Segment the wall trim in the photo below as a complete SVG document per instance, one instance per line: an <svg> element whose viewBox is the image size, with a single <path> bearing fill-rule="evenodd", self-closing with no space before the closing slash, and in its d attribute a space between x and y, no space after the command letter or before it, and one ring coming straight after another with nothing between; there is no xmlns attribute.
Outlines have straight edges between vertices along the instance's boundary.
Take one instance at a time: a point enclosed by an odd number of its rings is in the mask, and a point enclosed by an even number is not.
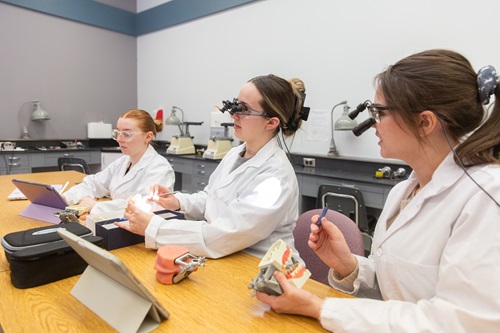
<svg viewBox="0 0 500 333"><path fill-rule="evenodd" d="M137 36L142 35L196 19L232 8L256 1L256 0L174 0L137 14Z"/></svg>
<svg viewBox="0 0 500 333"><path fill-rule="evenodd" d="M259 0L173 0L137 14L91 0L0 0L1 2L59 17L98 27L133 36L138 36L149 33L183 23L212 14Z"/></svg>

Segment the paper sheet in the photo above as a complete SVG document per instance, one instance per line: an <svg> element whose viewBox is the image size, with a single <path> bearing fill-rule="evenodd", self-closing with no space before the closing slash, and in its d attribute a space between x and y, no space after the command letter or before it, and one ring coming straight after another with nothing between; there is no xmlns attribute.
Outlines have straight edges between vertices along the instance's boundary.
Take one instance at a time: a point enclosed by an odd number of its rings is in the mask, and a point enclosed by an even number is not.
<svg viewBox="0 0 500 333"><path fill-rule="evenodd" d="M307 140L312 141L327 141L331 138L330 132L331 134L330 121L331 123L329 111L323 110L313 110L315 111L310 113L307 123Z"/></svg>

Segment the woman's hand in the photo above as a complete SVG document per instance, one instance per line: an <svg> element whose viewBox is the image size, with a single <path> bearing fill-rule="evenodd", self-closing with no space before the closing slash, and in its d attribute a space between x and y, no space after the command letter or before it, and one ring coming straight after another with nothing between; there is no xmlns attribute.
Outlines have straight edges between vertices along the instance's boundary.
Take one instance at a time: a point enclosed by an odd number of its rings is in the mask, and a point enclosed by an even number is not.
<svg viewBox="0 0 500 333"><path fill-rule="evenodd" d="M128 203L125 211L124 216L129 222L128 225L123 222L115 222L114 224L120 227L133 233L138 234L143 236L145 235L145 231L150 221L154 214L145 212L137 207L132 201L128 201Z"/></svg>
<svg viewBox="0 0 500 333"><path fill-rule="evenodd" d="M311 249L313 249L323 262L343 276L347 276L356 269L357 261L351 252L342 233L335 224L329 221L324 217L321 222L321 228L316 225L319 215L314 215L311 219L311 232L309 238L308 244Z"/></svg>
<svg viewBox="0 0 500 333"><path fill-rule="evenodd" d="M180 204L177 198L173 195L173 191L164 186L159 184L156 184L151 187L150 192L148 196L148 200L156 203L162 207L166 209L173 210L180 210Z"/></svg>
<svg viewBox="0 0 500 333"><path fill-rule="evenodd" d="M91 210L97 202L97 201L88 196L87 196L83 198L82 198L79 203L80 204L88 206L90 209Z"/></svg>
<svg viewBox="0 0 500 333"><path fill-rule="evenodd" d="M258 291L256 294L257 299L269 305L278 313L284 313L302 315L312 317L318 319L320 315L321 307L323 300L317 296L309 292L293 286L286 278L282 272L276 271L274 274L275 279L277 280L283 290L283 294L279 296L272 296Z"/></svg>

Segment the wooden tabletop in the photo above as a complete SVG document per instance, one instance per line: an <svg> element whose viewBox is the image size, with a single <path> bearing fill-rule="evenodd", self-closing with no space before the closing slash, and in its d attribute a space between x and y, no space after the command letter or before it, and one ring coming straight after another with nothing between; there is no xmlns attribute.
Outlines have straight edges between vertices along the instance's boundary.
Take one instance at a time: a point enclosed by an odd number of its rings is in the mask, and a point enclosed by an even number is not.
<svg viewBox="0 0 500 333"><path fill-rule="evenodd" d="M155 332L191 332L199 330L205 332L324 332L318 321L307 317L277 314L255 298L250 296L251 291L247 287L258 272L259 259L244 252L239 252L221 259L214 260L209 259L206 266L193 273L189 277L174 285L163 285L156 280L154 265L156 254L155 250L145 248L143 243L111 251L122 260L170 313L170 318L162 323ZM107 332L114 331L107 323L87 308L69 293L80 276L76 276L34 288L24 289L14 288L10 282L9 266L4 255L0 255L0 290L2 294L0 305L0 324L5 332ZM19 212L27 205L28 201L7 201L7 196L15 188L10 179L14 178L50 184L63 184L68 180L71 186L81 181L84 175L74 171L58 172L18 175L0 176L0 198L2 209L0 217L0 237L10 232L48 225L47 223L19 216ZM321 297L350 297L325 285L310 279L303 288Z"/></svg>

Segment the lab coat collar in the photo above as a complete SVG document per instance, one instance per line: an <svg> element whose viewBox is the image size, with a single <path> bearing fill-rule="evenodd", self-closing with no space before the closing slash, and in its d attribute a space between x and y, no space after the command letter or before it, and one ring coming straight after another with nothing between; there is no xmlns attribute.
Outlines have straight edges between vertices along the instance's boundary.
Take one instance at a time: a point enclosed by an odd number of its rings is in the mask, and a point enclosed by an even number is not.
<svg viewBox="0 0 500 333"><path fill-rule="evenodd" d="M251 158L236 169L231 172L235 162L238 157L246 148L246 143L245 143L233 149L223 158L228 160L223 163L223 168L222 172L227 175L224 181L219 184L218 188L224 187L229 184L240 174L245 172L249 168L258 168L261 166L272 156L280 149L281 149L278 144L276 138L272 138L258 151L256 155Z"/></svg>
<svg viewBox="0 0 500 333"><path fill-rule="evenodd" d="M128 167L130 163L130 157L128 156L125 164L124 162L120 170L120 174L123 178L123 183L133 180L138 172L146 167L151 164L153 159L157 154L154 148L150 144L137 164L131 167L129 171L125 175L125 172Z"/></svg>
<svg viewBox="0 0 500 333"><path fill-rule="evenodd" d="M418 213L426 201L436 196L445 191L456 183L464 174L463 169L454 162L453 153L450 153L441 163L435 171L430 182L422 188L400 213L391 226L384 234L383 238L380 243L388 238L400 228L411 221ZM384 214L380 217L383 219L383 229L386 230L386 220L395 214L399 208L402 200L408 197L408 196L418 183L416 175L413 171L406 182L400 187L392 198L391 202L387 203Z"/></svg>

